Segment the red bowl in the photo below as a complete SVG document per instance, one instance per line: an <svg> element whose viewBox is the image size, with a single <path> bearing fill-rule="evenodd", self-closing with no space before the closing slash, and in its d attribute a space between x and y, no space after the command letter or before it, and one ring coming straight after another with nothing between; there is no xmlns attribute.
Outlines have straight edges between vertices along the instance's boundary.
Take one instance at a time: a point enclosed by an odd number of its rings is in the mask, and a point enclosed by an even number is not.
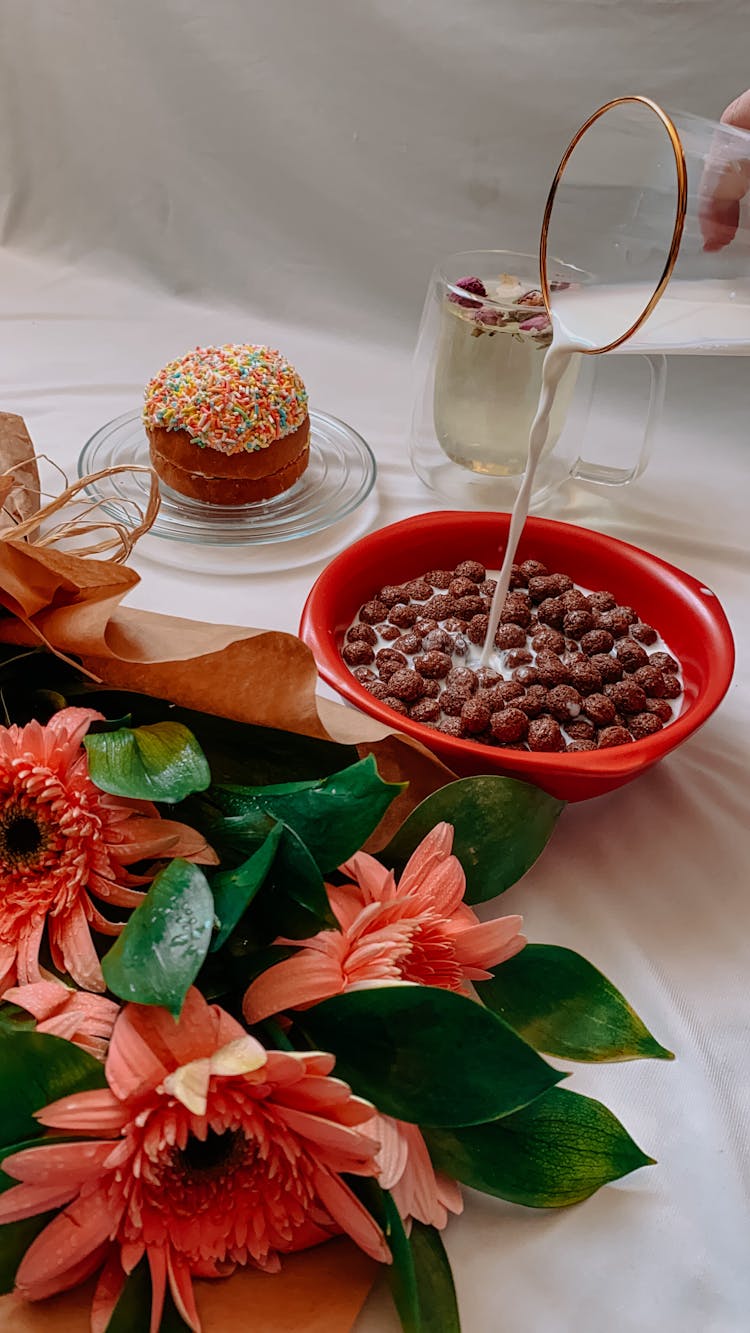
<svg viewBox="0 0 750 1333"><path fill-rule="evenodd" d="M419 515L370 533L337 556L315 582L303 611L299 634L313 652L321 677L346 699L380 721L420 741L459 774L496 773L525 780L566 801L583 800L613 790L646 771L695 732L715 710L728 689L734 666L734 644L727 620L715 594L691 576L636 547L591 530L551 520L529 517L520 543L518 560L537 558L586 588L611 590L620 603L634 606L642 619L653 625L683 664L684 691L681 714L659 733L625 746L590 752L550 753L505 750L447 736L392 711L361 687L339 655L344 635L361 605L387 583L399 584L432 568L451 568L464 559L477 559L490 569L500 565L510 519L508 514L446 511Z"/></svg>

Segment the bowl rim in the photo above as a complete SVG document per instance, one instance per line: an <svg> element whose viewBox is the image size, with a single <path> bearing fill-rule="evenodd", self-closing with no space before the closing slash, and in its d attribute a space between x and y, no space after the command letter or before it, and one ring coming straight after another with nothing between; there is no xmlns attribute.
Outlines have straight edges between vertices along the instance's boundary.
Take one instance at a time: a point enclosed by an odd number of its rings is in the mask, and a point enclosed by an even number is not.
<svg viewBox="0 0 750 1333"><path fill-rule="evenodd" d="M524 534L539 532L550 536L556 531L605 547L613 556L621 556L629 566L668 576L688 594L705 598L706 615L719 650L707 687L681 714L655 735L609 749L578 752L550 752L510 750L448 735L392 711L363 688L340 657L331 622L321 623L319 604L341 584L352 552L375 552L394 537L407 532L431 533L442 522L496 522L507 527L511 515L489 511L441 510L414 515L369 532L335 556L316 579L306 599L300 620L299 635L312 651L320 677L353 705L387 726L418 741L449 764L451 756L490 763L488 757L496 754L523 779L568 773L572 777L623 777L648 767L673 750L703 725L725 697L734 673L735 647L731 629L720 601L707 584L643 548L589 528L553 519L530 516L526 522Z"/></svg>

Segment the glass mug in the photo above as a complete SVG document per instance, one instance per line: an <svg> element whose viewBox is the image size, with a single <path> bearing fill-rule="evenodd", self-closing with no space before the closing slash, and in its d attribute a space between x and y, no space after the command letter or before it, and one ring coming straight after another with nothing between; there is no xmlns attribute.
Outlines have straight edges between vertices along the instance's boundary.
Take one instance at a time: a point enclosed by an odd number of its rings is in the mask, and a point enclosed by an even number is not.
<svg viewBox="0 0 750 1333"><path fill-rule="evenodd" d="M541 283L547 307L568 337L586 352L602 353L620 347L624 353L650 351L687 354L750 354L750 132L680 112L668 112L646 97L630 96L615 99L595 111L573 137L555 174L546 205L540 244ZM578 280L565 289L554 285L555 260L549 259L550 283L547 278L548 255L559 255L580 271Z"/></svg>
<svg viewBox="0 0 750 1333"><path fill-rule="evenodd" d="M526 466L529 430L537 409L544 353L551 340L551 328L540 290L538 257L509 251L469 251L450 256L436 267L431 279L415 352L415 393L410 440L411 464L418 477L441 498L466 508L511 508ZM558 391L545 450L538 472L532 507L538 507L569 477L611 486L627 484L644 472L664 397L666 363L663 357L643 357L650 377L647 417L637 458L626 468L586 461L578 449L586 426L595 378L594 357L572 356ZM553 263L548 279L558 291L584 276L567 264ZM479 278L481 286L460 286L461 278Z"/></svg>

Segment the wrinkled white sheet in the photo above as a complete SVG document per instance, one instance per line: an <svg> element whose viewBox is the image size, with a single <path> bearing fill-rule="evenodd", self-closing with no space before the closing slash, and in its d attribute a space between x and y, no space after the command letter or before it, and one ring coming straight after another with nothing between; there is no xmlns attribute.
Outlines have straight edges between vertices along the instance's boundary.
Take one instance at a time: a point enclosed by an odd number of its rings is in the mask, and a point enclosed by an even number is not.
<svg viewBox="0 0 750 1333"><path fill-rule="evenodd" d="M741 0L474 0L461 6L438 0L248 4L83 0L75 4L0 1L0 226L0 407L24 414L38 447L73 472L80 446L100 425L137 404L144 381L167 359L198 342L246 340L275 342L301 367L315 406L349 420L373 446L381 465L377 493L352 519L312 540L253 552L199 552L188 574L185 549L150 539L134 557L143 580L132 601L153 610L295 630L308 586L332 554L366 529L432 506L406 456L410 351L428 269L439 252L477 243L535 248L538 213L551 168L574 125L603 98L632 87L713 115L750 79ZM722 598L735 630L740 664L722 711L679 753L629 788L567 811L544 858L501 904L524 913L529 936L578 948L615 980L678 1061L577 1070L571 1085L608 1103L658 1164L567 1213L542 1215L474 1195L447 1233L466 1333L657 1333L742 1333L749 1327L748 1196L750 962L747 767L750 542L747 535L750 368L747 362L687 360L671 364L667 405L653 463L635 487L605 494L572 487L546 512L632 540L697 574ZM606 374L593 422L627 439L636 409L619 361ZM358 1333L385 1333L398 1327L385 1296L376 1293L358 1324Z"/></svg>

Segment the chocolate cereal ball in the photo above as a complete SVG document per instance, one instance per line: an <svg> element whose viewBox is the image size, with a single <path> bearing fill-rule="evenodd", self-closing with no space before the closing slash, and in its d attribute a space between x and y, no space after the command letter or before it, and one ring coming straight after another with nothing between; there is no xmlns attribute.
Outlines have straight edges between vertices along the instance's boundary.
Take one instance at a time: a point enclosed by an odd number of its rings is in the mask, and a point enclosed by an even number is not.
<svg viewBox="0 0 750 1333"><path fill-rule="evenodd" d="M409 656L419 652L422 647L422 637L413 630L400 635L393 642L394 649L403 652Z"/></svg>
<svg viewBox="0 0 750 1333"><path fill-rule="evenodd" d="M540 561L530 559L522 562L518 568L526 583L532 578L546 577L548 573L547 567Z"/></svg>
<svg viewBox="0 0 750 1333"><path fill-rule="evenodd" d="M539 605L537 609L537 614L540 622L545 625L560 629L562 626L566 612L563 603L559 597L546 597Z"/></svg>
<svg viewBox="0 0 750 1333"><path fill-rule="evenodd" d="M674 675L665 672L663 677L664 685L663 697L666 699L677 699L682 693L682 686L678 678Z"/></svg>
<svg viewBox="0 0 750 1333"><path fill-rule="evenodd" d="M499 741L509 743L525 739L529 728L529 721L526 715L520 708L508 707L491 714L490 727L493 737Z"/></svg>
<svg viewBox="0 0 750 1333"><path fill-rule="evenodd" d="M599 673L601 678L604 683L612 683L622 679L624 672L624 668L617 658L611 656L607 653L598 653L591 656L591 663Z"/></svg>
<svg viewBox="0 0 750 1333"><path fill-rule="evenodd" d="M400 629L404 629L413 627L419 618L419 611L416 605L400 603L394 606L389 610L388 617L389 623L396 626Z"/></svg>
<svg viewBox="0 0 750 1333"><path fill-rule="evenodd" d="M614 638L607 630L594 628L581 636L580 643L584 652L591 656L602 654L609 654L614 646Z"/></svg>
<svg viewBox="0 0 750 1333"><path fill-rule="evenodd" d="M446 678L446 688L467 696L475 692L477 688L477 677L473 670L463 667L451 668Z"/></svg>
<svg viewBox="0 0 750 1333"><path fill-rule="evenodd" d="M575 639L579 639L583 635L594 628L594 615L588 610L577 609L567 611L564 617L563 624L564 633Z"/></svg>
<svg viewBox="0 0 750 1333"><path fill-rule="evenodd" d="M649 658L649 664L663 671L670 673L675 673L679 671L679 664L672 655L666 652L661 651L650 654Z"/></svg>
<svg viewBox="0 0 750 1333"><path fill-rule="evenodd" d="M483 565L479 561L466 560L456 566L455 573L456 577L463 577L469 579L475 584L481 584L486 578L486 571Z"/></svg>
<svg viewBox="0 0 750 1333"><path fill-rule="evenodd" d="M346 642L355 642L359 641L374 646L377 642L377 635L371 625L359 623L352 626L347 630L346 637Z"/></svg>
<svg viewBox="0 0 750 1333"><path fill-rule="evenodd" d="M407 603L409 600L409 594L404 587L397 585L387 585L379 591L378 600L385 604L389 608L400 603Z"/></svg>
<svg viewBox="0 0 750 1333"><path fill-rule="evenodd" d="M383 698L382 702L394 711L404 716L408 716L409 710L405 702L393 695L389 695Z"/></svg>
<svg viewBox="0 0 750 1333"><path fill-rule="evenodd" d="M529 747L532 751L543 752L558 752L564 750L565 742L559 724L555 719L547 716L534 719L529 723L528 738Z"/></svg>
<svg viewBox="0 0 750 1333"><path fill-rule="evenodd" d="M644 690L631 678L613 684L607 687L606 692L614 704L617 711L627 714L633 714L646 711L646 696Z"/></svg>
<svg viewBox="0 0 750 1333"><path fill-rule="evenodd" d="M655 715L664 723L669 722L672 718L672 706L666 699L648 697L646 705L646 711Z"/></svg>
<svg viewBox="0 0 750 1333"><path fill-rule="evenodd" d="M371 644L361 641L350 642L344 645L342 652L343 660L350 666L365 665L374 662L375 654Z"/></svg>
<svg viewBox="0 0 750 1333"><path fill-rule="evenodd" d="M546 711L547 705L548 692L546 688L538 684L532 684L526 690L524 695L514 702L514 706L520 709L530 718L536 718Z"/></svg>
<svg viewBox="0 0 750 1333"><path fill-rule="evenodd" d="M373 599L362 606L359 613L360 621L366 624L374 625L387 619L389 609L387 605L378 599Z"/></svg>
<svg viewBox="0 0 750 1333"><path fill-rule="evenodd" d="M603 682L601 673L593 663L589 662L575 663L567 668L567 676L569 683L575 687L583 696L596 692L601 691Z"/></svg>
<svg viewBox="0 0 750 1333"><path fill-rule="evenodd" d="M659 717L647 711L633 716L629 719L629 729L634 739L641 739L654 734L662 729L663 724Z"/></svg>
<svg viewBox="0 0 750 1333"><path fill-rule="evenodd" d="M496 631L494 643L498 649L503 650L525 646L527 637L524 628L514 623L501 623Z"/></svg>
<svg viewBox="0 0 750 1333"><path fill-rule="evenodd" d="M452 669L452 659L448 654L437 651L432 651L415 656L414 667L423 677L435 679L445 678Z"/></svg>
<svg viewBox="0 0 750 1333"><path fill-rule="evenodd" d="M611 748L633 742L629 732L624 727L613 725L603 728L598 734L598 748Z"/></svg>
<svg viewBox="0 0 750 1333"><path fill-rule="evenodd" d="M533 637L531 641L532 649L537 652L546 651L559 655L565 650L565 636L558 630L547 627L538 631Z"/></svg>
<svg viewBox="0 0 750 1333"><path fill-rule="evenodd" d="M599 726L608 726L614 722L616 711L615 704L611 698L602 693L594 693L587 696L583 702L583 710L585 714L591 721Z"/></svg>
<svg viewBox="0 0 750 1333"><path fill-rule="evenodd" d="M587 718L580 717L567 724L565 729L568 735L571 739L585 741L593 741L596 734L596 728L593 722Z"/></svg>
<svg viewBox="0 0 750 1333"><path fill-rule="evenodd" d="M481 696L477 695L469 698L463 705L460 716L465 732L470 735L477 735L486 730L490 723L491 710L488 704Z"/></svg>
<svg viewBox="0 0 750 1333"><path fill-rule="evenodd" d="M388 683L392 695L406 702L414 702L424 694L424 681L421 675L416 671L408 669L399 669L390 676Z"/></svg>
<svg viewBox="0 0 750 1333"><path fill-rule="evenodd" d="M441 709L437 700L424 698L411 705L410 711L410 715L414 720L424 723L430 723L435 722L441 717Z"/></svg>
<svg viewBox="0 0 750 1333"><path fill-rule="evenodd" d="M633 638L640 643L649 646L654 644L658 637L655 629L647 623L641 622L637 622L631 626L630 634Z"/></svg>
<svg viewBox="0 0 750 1333"><path fill-rule="evenodd" d="M408 582L404 585L407 596L404 600L408 601L411 598L419 601L423 601L429 598L432 594L432 588L426 580L422 579L416 579Z"/></svg>
<svg viewBox="0 0 750 1333"><path fill-rule="evenodd" d="M642 646L630 638L625 638L618 642L615 649L616 656L627 672L633 672L648 663L648 654Z"/></svg>
<svg viewBox="0 0 750 1333"><path fill-rule="evenodd" d="M659 669L649 665L645 665L638 668L633 674L633 679L645 692L649 698L664 698L664 674Z"/></svg>
<svg viewBox="0 0 750 1333"><path fill-rule="evenodd" d="M430 570L425 573L424 577L424 581L433 587L443 590L447 589L454 576L453 571L443 570Z"/></svg>
<svg viewBox="0 0 750 1333"><path fill-rule="evenodd" d="M423 635L422 646L426 652L437 651L443 653L451 653L454 645L454 641L450 634L443 629L437 628Z"/></svg>
<svg viewBox="0 0 750 1333"><path fill-rule="evenodd" d="M566 752L584 752L593 751L598 748L596 742L592 740L580 739L573 739L566 744Z"/></svg>

